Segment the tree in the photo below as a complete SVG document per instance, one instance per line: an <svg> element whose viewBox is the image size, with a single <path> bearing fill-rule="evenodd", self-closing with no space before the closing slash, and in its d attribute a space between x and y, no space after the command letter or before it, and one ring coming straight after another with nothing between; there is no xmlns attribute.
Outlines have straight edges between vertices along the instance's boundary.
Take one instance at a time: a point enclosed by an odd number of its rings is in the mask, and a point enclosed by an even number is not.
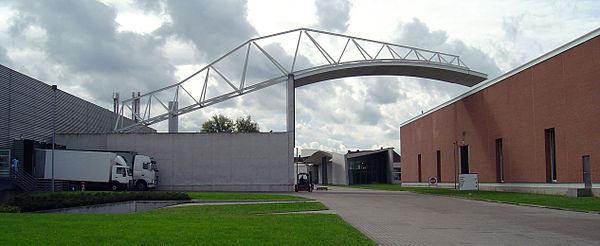
<svg viewBox="0 0 600 246"><path fill-rule="evenodd" d="M235 125L235 132L241 133L254 132L259 132L259 126L257 122L255 122L251 121L251 117L247 116L246 118L241 117L236 120Z"/></svg>
<svg viewBox="0 0 600 246"><path fill-rule="evenodd" d="M220 115L215 115L209 120L203 123L201 132L212 133L231 133L235 130L234 122L230 119L224 116L219 114Z"/></svg>
<svg viewBox="0 0 600 246"><path fill-rule="evenodd" d="M201 132L210 133L230 133L234 132L238 133L259 132L259 127L258 123L252 121L250 116L238 118L235 122L231 119L225 116L221 115L214 115L211 119L203 123Z"/></svg>

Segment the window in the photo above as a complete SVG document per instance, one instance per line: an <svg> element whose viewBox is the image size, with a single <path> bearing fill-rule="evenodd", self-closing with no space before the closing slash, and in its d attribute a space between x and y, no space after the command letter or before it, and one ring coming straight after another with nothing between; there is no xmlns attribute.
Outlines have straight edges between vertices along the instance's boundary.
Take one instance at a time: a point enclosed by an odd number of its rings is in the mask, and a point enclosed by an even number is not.
<svg viewBox="0 0 600 246"><path fill-rule="evenodd" d="M401 181L401 168L393 168L393 175L394 181Z"/></svg>
<svg viewBox="0 0 600 246"><path fill-rule="evenodd" d="M438 181L441 181L441 154L440 150L438 150L436 151L437 165L437 175Z"/></svg>
<svg viewBox="0 0 600 246"><path fill-rule="evenodd" d="M150 163L143 163L143 169L149 169Z"/></svg>
<svg viewBox="0 0 600 246"><path fill-rule="evenodd" d="M502 138L498 138L495 142L496 142L496 155L497 175L497 182L501 183L504 182L504 176L503 157L503 153Z"/></svg>
<svg viewBox="0 0 600 246"><path fill-rule="evenodd" d="M10 159L10 150L6 150L2 149L4 150L0 150L0 168L8 169L10 165L11 160Z"/></svg>
<svg viewBox="0 0 600 246"><path fill-rule="evenodd" d="M556 151L555 144L556 146L555 137L555 128L545 129L545 133L546 165L546 182L557 182L556 161Z"/></svg>
<svg viewBox="0 0 600 246"><path fill-rule="evenodd" d="M469 164L469 146L467 145L463 146L460 146L460 166L461 174L468 174L470 173Z"/></svg>
<svg viewBox="0 0 600 246"><path fill-rule="evenodd" d="M421 177L422 175L421 160L421 154L418 154L418 182L421 182L422 181Z"/></svg>

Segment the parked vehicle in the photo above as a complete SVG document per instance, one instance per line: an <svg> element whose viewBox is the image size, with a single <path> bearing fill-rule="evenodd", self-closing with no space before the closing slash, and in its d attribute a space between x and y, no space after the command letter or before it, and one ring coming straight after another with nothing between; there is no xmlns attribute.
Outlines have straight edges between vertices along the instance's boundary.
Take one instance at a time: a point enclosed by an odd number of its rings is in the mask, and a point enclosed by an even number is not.
<svg viewBox="0 0 600 246"><path fill-rule="evenodd" d="M144 155L140 155L136 152L132 151L113 151L116 153L124 157L125 161L131 169L133 180L134 187L138 190L145 190L149 188L156 188L158 182L159 174L158 165L151 157Z"/></svg>
<svg viewBox="0 0 600 246"><path fill-rule="evenodd" d="M308 173L298 173L297 176L297 184L295 184L295 192L301 191L305 191L312 192L312 191L314 188L311 175Z"/></svg>
<svg viewBox="0 0 600 246"><path fill-rule="evenodd" d="M58 149L54 151L54 165L52 165L52 150L48 149L35 149L35 164L33 168L33 177L48 180L53 178L56 180L68 181L71 187L80 187L83 181L86 189L108 189L112 190L127 189L133 184L131 175L127 164L123 158L115 153L107 152L64 150Z"/></svg>
<svg viewBox="0 0 600 246"><path fill-rule="evenodd" d="M108 152L116 154L122 156L130 169L130 173L132 174L133 184L132 188L139 190L146 190L150 188L155 188L158 184L159 172L158 168L158 164L150 157L145 155L141 155L134 151L108 150L80 150L83 151Z"/></svg>

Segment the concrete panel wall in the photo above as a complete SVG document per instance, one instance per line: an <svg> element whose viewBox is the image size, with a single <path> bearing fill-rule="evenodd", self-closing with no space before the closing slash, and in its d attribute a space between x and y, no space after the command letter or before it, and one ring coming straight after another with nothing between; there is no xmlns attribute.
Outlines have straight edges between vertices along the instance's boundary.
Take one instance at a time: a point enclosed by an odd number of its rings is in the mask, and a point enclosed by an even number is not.
<svg viewBox="0 0 600 246"><path fill-rule="evenodd" d="M171 134L167 133L151 133L149 134L62 134L57 136L57 143L73 148L115 150L131 150L152 156L159 164L160 176L158 190L213 191L293 191L293 167L287 163L287 133L218 134L188 133Z"/></svg>

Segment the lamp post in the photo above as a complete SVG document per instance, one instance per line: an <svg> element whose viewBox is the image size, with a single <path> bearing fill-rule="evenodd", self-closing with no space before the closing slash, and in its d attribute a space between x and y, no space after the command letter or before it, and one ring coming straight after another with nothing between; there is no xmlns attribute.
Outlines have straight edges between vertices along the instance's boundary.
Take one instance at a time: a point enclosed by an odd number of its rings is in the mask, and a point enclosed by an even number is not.
<svg viewBox="0 0 600 246"><path fill-rule="evenodd" d="M56 97L57 85L52 85L53 95L53 101L52 120L52 174L51 191L54 192L55 190L54 170L54 162L55 138L55 121L56 101Z"/></svg>

